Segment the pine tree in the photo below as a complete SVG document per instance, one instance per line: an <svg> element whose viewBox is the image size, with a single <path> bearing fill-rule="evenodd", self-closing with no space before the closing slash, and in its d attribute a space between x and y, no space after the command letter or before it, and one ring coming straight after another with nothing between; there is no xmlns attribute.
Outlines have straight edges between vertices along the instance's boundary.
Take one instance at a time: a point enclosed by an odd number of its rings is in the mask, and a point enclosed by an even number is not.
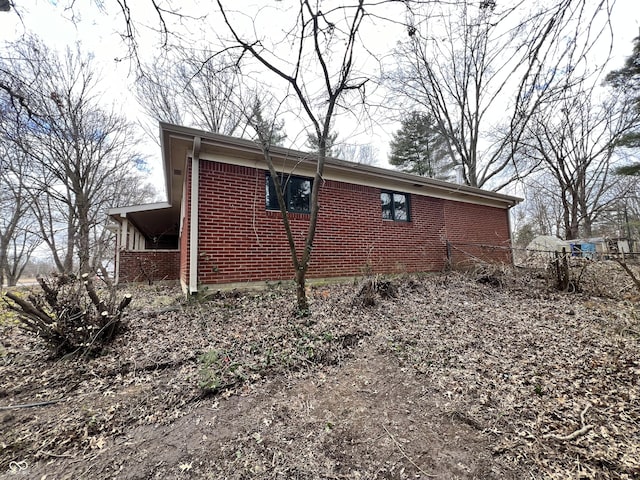
<svg viewBox="0 0 640 480"><path fill-rule="evenodd" d="M395 133L390 145L391 151L388 162L405 172L445 180L450 178L454 165L449 157L446 145L446 139L437 128L431 117L421 112L413 111L401 121L401 128Z"/></svg>
<svg viewBox="0 0 640 480"><path fill-rule="evenodd" d="M636 113L640 114L640 37L634 38L634 44L632 54L627 58L623 67L608 74L605 80L613 87L624 92L629 97L629 101L635 106ZM628 148L640 148L640 124L636 129L623 136L621 140L618 142L618 146ZM625 175L640 175L640 162L636 162L629 165L617 169L617 173Z"/></svg>
<svg viewBox="0 0 640 480"><path fill-rule="evenodd" d="M258 139L261 139L270 146L282 146L287 136L284 130L284 121L270 120L266 120L264 117L264 108L260 100L256 100L255 104L253 107L253 115L250 123L257 134Z"/></svg>
<svg viewBox="0 0 640 480"><path fill-rule="evenodd" d="M334 149L336 140L338 135L337 132L333 132L328 135L326 142L326 157L334 157L335 155ZM314 133L308 133L307 142L307 146L310 152L317 153L319 150L319 143L317 135Z"/></svg>

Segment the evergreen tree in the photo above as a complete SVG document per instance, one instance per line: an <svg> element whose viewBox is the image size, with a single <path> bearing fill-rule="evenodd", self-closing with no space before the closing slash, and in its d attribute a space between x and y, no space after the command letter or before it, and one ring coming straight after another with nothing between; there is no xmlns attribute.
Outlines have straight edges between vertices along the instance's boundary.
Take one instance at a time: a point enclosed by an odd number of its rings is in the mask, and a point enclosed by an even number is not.
<svg viewBox="0 0 640 480"><path fill-rule="evenodd" d="M388 162L405 172L445 180L450 178L454 164L449 157L446 145L446 139L440 132L430 116L420 112L414 111L402 120L401 127L395 134L390 143L391 151Z"/></svg>
<svg viewBox="0 0 640 480"><path fill-rule="evenodd" d="M338 134L337 132L331 132L326 140L326 157L334 157L335 155L334 146L335 148L335 142L337 138ZM308 133L307 146L310 152L317 153L319 150L319 142L316 133Z"/></svg>
<svg viewBox="0 0 640 480"><path fill-rule="evenodd" d="M640 114L640 37L634 38L634 44L632 54L627 58L623 67L608 74L606 80L613 87L622 91L629 97L629 102L633 104L637 114ZM640 148L640 124L634 130L624 135L618 143L618 146L628 148ZM625 175L640 175L640 162L636 162L631 164L617 169L617 173Z"/></svg>
<svg viewBox="0 0 640 480"><path fill-rule="evenodd" d="M260 100L257 99L253 107L252 116L250 123L256 132L258 141L263 141L270 146L282 146L287 136L284 130L284 121L278 121L274 118L269 120L265 119L264 108Z"/></svg>

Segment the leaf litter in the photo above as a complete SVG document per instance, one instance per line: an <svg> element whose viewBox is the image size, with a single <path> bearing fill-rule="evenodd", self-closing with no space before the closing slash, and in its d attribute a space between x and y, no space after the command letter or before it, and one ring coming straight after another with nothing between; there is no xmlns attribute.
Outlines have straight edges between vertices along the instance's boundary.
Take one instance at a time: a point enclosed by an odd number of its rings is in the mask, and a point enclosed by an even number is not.
<svg viewBox="0 0 640 480"><path fill-rule="evenodd" d="M9 323L2 325L0 368L0 478L43 478L298 478L302 479L519 478L640 479L640 327L636 293L615 263L601 262L573 267L580 272L580 293L555 292L545 270L485 267L467 272L386 278L370 277L359 283L311 288L312 315L307 319L292 316L292 291L284 287L256 292L220 292L201 302L182 302L179 290L161 285L136 289L125 332L97 358L50 360L40 342ZM14 408L37 403L42 406Z"/></svg>

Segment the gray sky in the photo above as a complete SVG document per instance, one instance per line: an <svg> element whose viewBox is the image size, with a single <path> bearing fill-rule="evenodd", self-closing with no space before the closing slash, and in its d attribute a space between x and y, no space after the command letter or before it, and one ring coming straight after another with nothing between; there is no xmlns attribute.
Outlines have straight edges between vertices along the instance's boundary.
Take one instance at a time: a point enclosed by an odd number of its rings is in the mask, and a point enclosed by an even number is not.
<svg viewBox="0 0 640 480"><path fill-rule="evenodd" d="M50 46L61 50L79 41L84 51L93 52L100 68L106 97L119 104L124 112L133 120L140 119L141 114L131 95L131 85L135 77L130 61L116 61L126 56L127 50L119 35L125 26L115 0L103 0L107 6L104 11L96 7L93 1L87 7L88 2L76 0L74 13L64 8L69 2L65 0L37 0L30 2L17 0L20 16L13 12L0 12L0 42L15 40L27 31L36 33ZM616 0L613 12L614 48L609 70L620 66L631 50L633 38L639 35L640 15L637 0ZM360 127L360 123L352 121L336 127L342 138L349 137L349 143L371 143L378 148L380 162L384 166L386 162L388 140L398 124L384 121L371 129ZM380 55L394 47L397 36L393 28L386 25L366 32L367 41L376 54ZM205 22L194 19L172 27L186 37L192 34L196 40L204 35L199 27L204 27L209 41L216 41L209 20ZM143 21L138 39L143 57L151 58L158 53L158 35L145 27ZM243 2L242 10L253 13L261 9L272 31L277 31L278 16L270 16L268 11L272 2ZM145 0L130 0L134 16L139 19L148 19L149 27L156 27L156 17ZM149 161L153 171L154 183L161 185L160 152L155 145L149 142ZM183 2L185 12L200 10L203 5L196 2ZM290 138L296 137L289 120L285 126ZM290 0L277 2L278 6L286 5ZM297 148L303 146L298 142Z"/></svg>

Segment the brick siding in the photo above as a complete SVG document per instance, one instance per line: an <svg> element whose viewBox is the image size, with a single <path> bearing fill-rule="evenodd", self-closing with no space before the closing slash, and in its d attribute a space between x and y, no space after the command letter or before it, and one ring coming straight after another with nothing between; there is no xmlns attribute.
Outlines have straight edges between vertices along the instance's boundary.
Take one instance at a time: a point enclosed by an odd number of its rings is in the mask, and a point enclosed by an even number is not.
<svg viewBox="0 0 640 480"><path fill-rule="evenodd" d="M180 252L176 250L128 251L124 250L119 252L120 258L119 281L124 283L129 282L146 282L166 280L176 280L179 278L180 264Z"/></svg>
<svg viewBox="0 0 640 480"><path fill-rule="evenodd" d="M507 245L509 241L508 210L433 198L414 194L410 196L411 222L397 222L381 219L380 189L326 180L319 191L320 212L308 278L354 276L367 272L386 273L443 270L447 261L447 239L454 243L480 243L490 245ZM265 170L207 161L201 161L200 169L199 254L198 281L202 284L211 284L267 280L292 279L294 275L289 248L279 212L265 210ZM302 249L309 215L292 213L289 217L297 247ZM188 220L184 221L181 242L182 278L186 278L187 248ZM482 250L476 255L487 260L510 262L510 256L503 251Z"/></svg>
<svg viewBox="0 0 640 480"><path fill-rule="evenodd" d="M452 201L445 201L444 206L447 239L450 243L451 260L454 265L462 265L472 263L479 259L492 262L512 263L510 244L508 210Z"/></svg>

